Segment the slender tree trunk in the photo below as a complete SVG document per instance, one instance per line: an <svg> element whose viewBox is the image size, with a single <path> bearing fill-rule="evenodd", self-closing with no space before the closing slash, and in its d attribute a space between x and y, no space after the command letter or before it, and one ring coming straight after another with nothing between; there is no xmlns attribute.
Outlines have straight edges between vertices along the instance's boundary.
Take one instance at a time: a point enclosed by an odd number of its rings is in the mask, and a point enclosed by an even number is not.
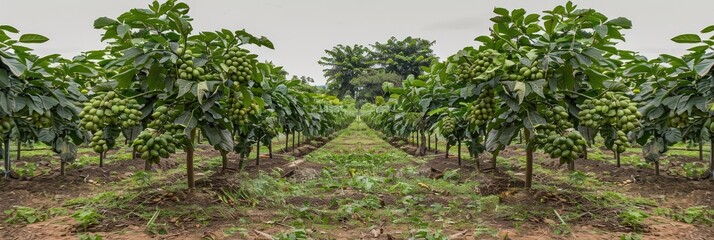
<svg viewBox="0 0 714 240"><path fill-rule="evenodd" d="M293 131L292 134L293 135L292 142L292 149L295 150L295 145L296 131Z"/></svg>
<svg viewBox="0 0 714 240"><path fill-rule="evenodd" d="M221 154L222 162L222 172L226 172L228 169L228 158L227 156L228 152L223 150L219 150L220 154Z"/></svg>
<svg viewBox="0 0 714 240"><path fill-rule="evenodd" d="M447 159L449 157L449 153L450 145L448 140L446 140L446 144L445 155Z"/></svg>
<svg viewBox="0 0 714 240"><path fill-rule="evenodd" d="M660 175L660 166L659 161L655 161L655 175L658 176Z"/></svg>
<svg viewBox="0 0 714 240"><path fill-rule="evenodd" d="M533 166L533 149L529 146L529 142L531 141L530 137L530 133L528 129L525 129L524 133L526 148L526 172L525 187L526 189L530 189L532 188Z"/></svg>
<svg viewBox="0 0 714 240"><path fill-rule="evenodd" d="M270 159L273 159L273 150L272 146L273 146L272 138L268 146L269 156Z"/></svg>
<svg viewBox="0 0 714 240"><path fill-rule="evenodd" d="M435 143L434 154L438 154L438 135L436 134L434 134Z"/></svg>
<svg viewBox="0 0 714 240"><path fill-rule="evenodd" d="M710 139L710 143L709 160L710 161L709 176L710 180L714 180L714 139Z"/></svg>
<svg viewBox="0 0 714 240"><path fill-rule="evenodd" d="M588 153L587 144L583 149L583 156L584 160L587 160L588 158Z"/></svg>
<svg viewBox="0 0 714 240"><path fill-rule="evenodd" d="M151 161L147 159L146 161L145 159L145 168L144 170L148 172L151 171Z"/></svg>
<svg viewBox="0 0 714 240"><path fill-rule="evenodd" d="M702 161L703 161L703 141L700 141L699 144L699 160Z"/></svg>
<svg viewBox="0 0 714 240"><path fill-rule="evenodd" d="M462 165L461 160L461 139L458 139L457 143L458 143L457 149L458 161L458 165L460 166Z"/></svg>
<svg viewBox="0 0 714 240"><path fill-rule="evenodd" d="M237 171L242 171L243 169L244 163L244 159L246 158L245 154L241 153L242 154L239 154L238 168L239 170Z"/></svg>
<svg viewBox="0 0 714 240"><path fill-rule="evenodd" d="M285 134L286 138L285 143L285 147L283 152L284 152L288 151L289 147L289 131L287 130L285 130Z"/></svg>
<svg viewBox="0 0 714 240"><path fill-rule="evenodd" d="M256 149L256 166L259 166L260 162L260 140L258 140L256 144L257 144Z"/></svg>
<svg viewBox="0 0 714 240"><path fill-rule="evenodd" d="M17 148L16 155L17 155L16 157L17 161L20 161L21 157L21 142L18 138Z"/></svg>
<svg viewBox="0 0 714 240"><path fill-rule="evenodd" d="M620 153L616 150L615 151L616 165L618 168L621 167L620 157Z"/></svg>
<svg viewBox="0 0 714 240"><path fill-rule="evenodd" d="M571 172L575 171L575 161L573 158L572 160L568 162L568 170Z"/></svg>
<svg viewBox="0 0 714 240"><path fill-rule="evenodd" d="M7 178L11 177L11 167L10 152L9 147L10 149L10 138L9 134L4 137L6 137L3 150L2 155L4 155L5 170L4 177Z"/></svg>
<svg viewBox="0 0 714 240"><path fill-rule="evenodd" d="M65 172L66 162L62 160L61 159L60 170L60 174L61 176L65 176Z"/></svg>
<svg viewBox="0 0 714 240"><path fill-rule="evenodd" d="M495 173L496 171L497 173L497 158L498 154L494 153L492 153L492 167Z"/></svg>
<svg viewBox="0 0 714 240"><path fill-rule="evenodd" d="M100 155L99 158L100 158L99 165L100 168L103 168L104 159L105 151L102 152L98 154Z"/></svg>
<svg viewBox="0 0 714 240"><path fill-rule="evenodd" d="M188 188L191 189L195 189L194 172L194 142L196 135L196 133L197 129L193 129L190 134L189 140L187 145L186 148L186 161Z"/></svg>
<svg viewBox="0 0 714 240"><path fill-rule="evenodd" d="M431 134L429 133L427 133L427 138L426 136L427 142L427 148L425 152L425 155L427 151L431 150Z"/></svg>
<svg viewBox="0 0 714 240"><path fill-rule="evenodd" d="M586 143L583 148L583 156L584 160L587 160L588 158L588 145L590 141L588 140L586 142ZM588 138L589 139L590 133L590 128L586 128L586 134L587 140Z"/></svg>
<svg viewBox="0 0 714 240"><path fill-rule="evenodd" d="M428 150L427 143L427 136L425 131L423 131L421 132L421 136L422 148L421 155L426 155L427 153L427 148Z"/></svg>
<svg viewBox="0 0 714 240"><path fill-rule="evenodd" d="M136 146L132 146L132 154L131 152L132 156L132 160L135 160L136 159L137 151Z"/></svg>
<svg viewBox="0 0 714 240"><path fill-rule="evenodd" d="M518 133L519 137L519 144L523 144L523 131L519 131Z"/></svg>

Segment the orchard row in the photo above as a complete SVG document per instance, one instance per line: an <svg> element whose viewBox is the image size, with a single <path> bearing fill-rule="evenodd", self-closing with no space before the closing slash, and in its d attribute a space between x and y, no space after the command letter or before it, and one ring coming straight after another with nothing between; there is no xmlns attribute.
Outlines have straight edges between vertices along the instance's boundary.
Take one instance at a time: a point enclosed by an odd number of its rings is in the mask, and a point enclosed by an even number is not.
<svg viewBox="0 0 714 240"><path fill-rule="evenodd" d="M399 88L389 84L383 85L384 91L391 94L388 101L378 101L379 105L365 105L362 110L369 125L391 137L405 138L416 134L420 140L420 153L426 153L426 139L437 134L443 135L451 146L464 142L475 160L482 152L490 152L494 158L522 132L526 140L526 186L531 187L533 151L541 150L573 168L577 159L587 157L587 149L593 146L596 136L602 137L605 146L615 152L619 167L619 154L635 144L642 147L644 160L654 164L659 175L659 160L673 144L681 142L703 143L711 140L714 123L713 94L714 36L709 36L714 30L714 26L707 27L698 34L684 34L671 39L677 43L694 44L687 54L680 57L664 54L654 59L649 59L634 52L618 48L617 44L625 40L622 31L632 27L630 20L622 17L611 19L593 9L581 9L571 3L538 13L528 13L522 9L509 10L496 7L490 34L474 39L481 43L476 47L467 47L442 62L435 62L419 76L407 78ZM708 175L714 177L714 161Z"/></svg>
<svg viewBox="0 0 714 240"><path fill-rule="evenodd" d="M65 59L58 55L37 56L25 45L46 42L48 38L35 34L19 34L18 29L5 25L0 26L0 132L5 144L4 149L8 150L10 140L25 142L42 141L61 157L63 169L66 162L72 162L77 155L77 146L87 144L103 158L108 150L116 147L116 139L123 135L137 155L146 160L147 168L181 150L186 153L188 186L193 188L193 152L195 139L199 133L223 156L225 168L227 153L235 152L246 158L254 145L272 146L272 139L282 132L287 135L299 133L308 138L327 136L348 125L354 117L354 113L334 96L327 95L299 80L287 80L284 69L269 62L261 62L245 47L249 46L273 48L273 44L264 37L256 37L242 30L194 31L187 4L170 0L163 3L154 2L146 9L132 9L115 18L101 17L94 22L94 27L103 31L101 40L108 45L105 49L87 51L72 59ZM9 152L4 151L6 177L10 172Z"/></svg>

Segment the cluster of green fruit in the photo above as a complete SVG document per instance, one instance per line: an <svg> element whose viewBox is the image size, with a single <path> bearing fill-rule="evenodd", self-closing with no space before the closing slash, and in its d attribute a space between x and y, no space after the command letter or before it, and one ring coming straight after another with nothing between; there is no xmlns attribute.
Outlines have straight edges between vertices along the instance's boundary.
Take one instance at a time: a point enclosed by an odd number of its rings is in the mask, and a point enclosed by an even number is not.
<svg viewBox="0 0 714 240"><path fill-rule="evenodd" d="M141 107L135 99L122 99L119 95L112 91L100 94L99 94L86 103L79 116L81 118L80 125L90 131L97 131L114 124L120 125L125 128L136 126L140 124L140 119L142 115Z"/></svg>
<svg viewBox="0 0 714 240"><path fill-rule="evenodd" d="M586 142L582 135L579 132L572 128L568 128L564 133L560 134L552 134L547 137L544 147L544 151L549 154L551 158L559 158L562 160L572 160L578 158L579 154L583 152Z"/></svg>
<svg viewBox="0 0 714 240"><path fill-rule="evenodd" d="M141 158L157 164L160 158L167 158L171 154L175 153L178 146L180 146L180 141L171 134L167 132L161 133L154 129L146 129L134 140L133 145L141 155Z"/></svg>
<svg viewBox="0 0 714 240"><path fill-rule="evenodd" d="M670 127L676 128L680 128L681 129L686 127L690 124L690 120L687 112L683 112L683 113L678 115L673 112L669 114L669 123Z"/></svg>
<svg viewBox="0 0 714 240"><path fill-rule="evenodd" d="M254 101L249 105L244 105L243 100L240 94L233 94L227 99L226 103L228 107L228 116L229 120L240 125L245 125L249 120L249 115L255 115L259 114L259 106Z"/></svg>
<svg viewBox="0 0 714 240"><path fill-rule="evenodd" d="M227 51L225 59L223 63L228 70L228 78L237 83L246 82L250 80L253 73L254 63L253 59L251 59L247 51L236 47L232 47ZM238 91L238 84L233 83L234 90Z"/></svg>
<svg viewBox="0 0 714 240"><path fill-rule="evenodd" d="M33 112L30 116L25 117L24 120L25 120L36 126L40 128L43 128L50 127L52 123L51 118L52 120L52 115L50 111L45 111L45 112L41 114L37 112Z"/></svg>
<svg viewBox="0 0 714 240"><path fill-rule="evenodd" d="M517 81L530 80L534 80L543 79L545 76L545 72L542 70L534 66L529 68L530 67L523 66L519 68L517 73L515 73L507 74L503 76L503 80L513 80Z"/></svg>
<svg viewBox="0 0 714 240"><path fill-rule="evenodd" d="M627 148L631 146L625 132L621 130L617 130L616 135L617 133L617 136L614 141L614 145L613 149L619 153L625 152L626 148Z"/></svg>
<svg viewBox="0 0 714 240"><path fill-rule="evenodd" d="M477 100L472 103L468 112L464 118L471 124L477 126L483 126L494 118L494 115L496 110L495 91L493 90L483 90L477 99Z"/></svg>
<svg viewBox="0 0 714 240"><path fill-rule="evenodd" d="M15 124L12 118L8 116L9 117L4 117L1 119L0 120L0 133L5 134L9 133L15 125Z"/></svg>
<svg viewBox="0 0 714 240"><path fill-rule="evenodd" d="M176 53L183 56L176 62L179 64L178 75L179 79L192 80L197 80L204 81L211 80L220 79L220 76L216 73L212 74L208 73L204 67L196 66L195 67L193 59L194 57L192 50L185 50L179 48Z"/></svg>
<svg viewBox="0 0 714 240"><path fill-rule="evenodd" d="M589 99L585 100L580 106L581 110L579 116L581 121L584 126L597 129L601 124L609 124L620 130L627 131L631 131L642 125L639 121L641 115L637 108L637 104L633 102L627 97L619 93L608 92L598 99L591 100Z"/></svg>
<svg viewBox="0 0 714 240"><path fill-rule="evenodd" d="M561 106L556 106L551 109L546 109L542 111L543 116L547 121L550 124L556 125L558 128L563 129L573 128L574 126L568 119L569 114L565 108Z"/></svg>
<svg viewBox="0 0 714 240"><path fill-rule="evenodd" d="M467 82L478 83L490 79L494 76L494 72L489 72L488 70L495 68L494 59L498 54L495 50L486 50L486 51L478 52L475 56L471 57L467 57L457 65L455 72L457 76L457 80L461 82Z"/></svg>
<svg viewBox="0 0 714 240"><path fill-rule="evenodd" d="M164 132L172 134L178 138L178 136L182 136L184 128L180 125L174 124L174 120L178 117L179 113L176 109L170 109L166 106L158 106L152 115L153 120L147 124L148 128L156 129L160 129Z"/></svg>
<svg viewBox="0 0 714 240"><path fill-rule="evenodd" d="M456 124L455 120L451 117L447 116L442 119L442 124L440 128L440 132L442 136L446 136L445 137L450 135L454 132L456 125Z"/></svg>
<svg viewBox="0 0 714 240"><path fill-rule="evenodd" d="M93 149L94 151L98 153L102 153L108 150L108 145L105 139L103 138L104 132L103 130L96 131L93 135L89 144L89 147Z"/></svg>

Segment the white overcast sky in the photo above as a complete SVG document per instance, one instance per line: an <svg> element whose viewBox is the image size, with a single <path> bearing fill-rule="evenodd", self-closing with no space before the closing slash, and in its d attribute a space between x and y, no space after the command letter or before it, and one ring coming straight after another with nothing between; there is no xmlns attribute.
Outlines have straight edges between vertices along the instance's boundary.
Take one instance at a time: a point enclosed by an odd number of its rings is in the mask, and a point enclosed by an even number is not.
<svg viewBox="0 0 714 240"><path fill-rule="evenodd" d="M436 41L434 48L436 54L442 59L469 45L473 45L475 36L488 33L493 7L524 8L529 12L540 12L566 2L547 0L530 1L422 0L188 0L196 29L202 31L224 28L236 30L245 28L248 32L271 39L275 45L275 50L252 49L264 60L270 60L284 67L292 75L303 75L315 78L317 84L325 84L322 67L316 63L326 50L338 44L372 44L378 41L384 41L392 36L399 38L414 36ZM140 0L0 0L0 25L7 24L14 26L24 33L39 33L51 38L48 43L32 46L41 54L59 53L69 58L83 51L103 48L100 38L100 31L93 29L92 24L97 17L107 16L113 18L132 8L146 8L151 1ZM633 21L633 29L625 31L627 41L621 47L641 52L651 58L661 53L682 54L687 46L672 43L669 38L682 33L696 33L703 28L714 23L714 0L591 0L575 2L581 7L594 8L611 18L626 17Z"/></svg>

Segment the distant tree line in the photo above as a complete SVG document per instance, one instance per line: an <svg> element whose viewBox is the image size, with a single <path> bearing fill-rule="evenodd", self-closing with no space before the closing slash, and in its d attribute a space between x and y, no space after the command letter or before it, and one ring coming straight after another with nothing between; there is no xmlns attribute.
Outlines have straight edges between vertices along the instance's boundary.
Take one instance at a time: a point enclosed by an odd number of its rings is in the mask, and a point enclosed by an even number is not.
<svg viewBox="0 0 714 240"><path fill-rule="evenodd" d="M358 106L366 102L374 102L375 98L385 94L382 89L382 85L386 82L401 86L403 79L410 75L417 77L423 74L423 67L427 67L438 60L431 48L435 42L419 38L414 38L410 36L402 40L392 37L384 43L377 43L367 46L357 44L352 46L341 44L325 51L326 55L317 62L324 67L324 75L327 79L327 90L341 98L348 96L354 97Z"/></svg>

